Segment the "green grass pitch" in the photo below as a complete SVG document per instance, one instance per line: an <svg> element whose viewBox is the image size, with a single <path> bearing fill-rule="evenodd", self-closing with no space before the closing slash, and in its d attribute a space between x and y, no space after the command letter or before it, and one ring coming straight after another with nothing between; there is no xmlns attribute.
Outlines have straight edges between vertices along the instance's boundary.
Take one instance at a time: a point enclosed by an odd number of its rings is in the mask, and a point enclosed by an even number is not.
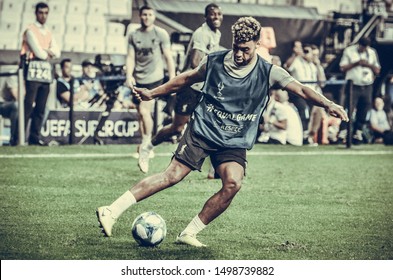
<svg viewBox="0 0 393 280"><path fill-rule="evenodd" d="M367 145L354 147L350 150L340 146L304 147L257 145L248 155L249 166L242 188L227 211L200 233L199 238L208 248L195 248L174 244L175 237L200 210L207 199L220 188L220 180L206 180L208 165L204 165L204 172L193 172L179 184L133 206L120 218L113 230L113 238L104 238L100 233L95 214L96 207L109 204L145 175L140 173L136 159L130 155L136 150L136 146L119 145L112 146L8 147L0 147L0 196L1 200L0 239L0 259L5 260L22 259L85 260L89 259L126 260L227 260L353 260L393 260L393 148L380 145ZM168 230L167 237L160 246L153 248L138 247L131 234L131 224L135 217L144 211L157 211L166 221ZM150 173L162 171L168 164L174 145L161 145L156 150L157 156L151 160Z"/></svg>

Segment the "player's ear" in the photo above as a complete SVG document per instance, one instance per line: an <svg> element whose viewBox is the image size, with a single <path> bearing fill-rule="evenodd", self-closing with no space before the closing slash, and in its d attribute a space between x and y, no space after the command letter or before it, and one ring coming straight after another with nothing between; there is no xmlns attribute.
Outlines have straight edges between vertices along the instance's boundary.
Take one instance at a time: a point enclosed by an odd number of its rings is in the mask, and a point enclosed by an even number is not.
<svg viewBox="0 0 393 280"><path fill-rule="evenodd" d="M259 41L256 41L256 49L260 47L261 45L261 40L257 40Z"/></svg>

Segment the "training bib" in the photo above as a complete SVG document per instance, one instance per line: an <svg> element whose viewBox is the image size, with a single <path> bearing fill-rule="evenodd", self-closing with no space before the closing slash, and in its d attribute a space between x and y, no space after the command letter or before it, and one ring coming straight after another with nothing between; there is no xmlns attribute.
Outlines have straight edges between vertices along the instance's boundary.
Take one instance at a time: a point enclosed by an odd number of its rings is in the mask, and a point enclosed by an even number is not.
<svg viewBox="0 0 393 280"><path fill-rule="evenodd" d="M202 90L204 94L203 98L194 112L192 125L195 133L200 136L222 147L231 148L240 148L251 149L255 142L259 125L260 117L269 100L269 74L272 65L258 57L257 63L251 72L243 78L232 77L224 68L223 62L229 50L226 50L209 54L206 70L206 79Z"/></svg>
<svg viewBox="0 0 393 280"><path fill-rule="evenodd" d="M50 83L53 81L52 68L51 64L47 61L35 60L33 60L29 62L27 72L27 78L26 76L27 81L33 81L37 82Z"/></svg>

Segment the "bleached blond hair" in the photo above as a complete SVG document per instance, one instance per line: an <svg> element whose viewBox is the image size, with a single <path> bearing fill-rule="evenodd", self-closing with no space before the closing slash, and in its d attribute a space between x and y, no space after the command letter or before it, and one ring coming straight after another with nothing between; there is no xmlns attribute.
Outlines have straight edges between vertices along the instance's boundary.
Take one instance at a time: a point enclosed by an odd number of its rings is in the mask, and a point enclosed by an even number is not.
<svg viewBox="0 0 393 280"><path fill-rule="evenodd" d="M260 23L254 18L252 17L240 17L232 26L232 31L233 37L235 42L240 42L257 41L260 39L261 27Z"/></svg>

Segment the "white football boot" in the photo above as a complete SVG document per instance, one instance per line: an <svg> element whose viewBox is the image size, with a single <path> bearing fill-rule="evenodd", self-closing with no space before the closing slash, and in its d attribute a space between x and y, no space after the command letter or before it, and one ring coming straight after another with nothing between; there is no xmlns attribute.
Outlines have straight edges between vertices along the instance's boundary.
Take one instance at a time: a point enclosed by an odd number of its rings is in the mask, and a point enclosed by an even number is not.
<svg viewBox="0 0 393 280"><path fill-rule="evenodd" d="M112 216L112 213L108 206L103 206L98 208L97 207L96 213L100 227L105 236L109 237L112 236L112 228L114 224L115 224L117 220L116 218Z"/></svg>
<svg viewBox="0 0 393 280"><path fill-rule="evenodd" d="M139 151L139 153L138 166L143 173L147 173L149 169L149 165L150 151L147 147L141 147Z"/></svg>
<svg viewBox="0 0 393 280"><path fill-rule="evenodd" d="M183 244L192 246L197 247L207 247L206 245L197 240L195 235L183 234L179 234L176 239L176 243L179 244Z"/></svg>

